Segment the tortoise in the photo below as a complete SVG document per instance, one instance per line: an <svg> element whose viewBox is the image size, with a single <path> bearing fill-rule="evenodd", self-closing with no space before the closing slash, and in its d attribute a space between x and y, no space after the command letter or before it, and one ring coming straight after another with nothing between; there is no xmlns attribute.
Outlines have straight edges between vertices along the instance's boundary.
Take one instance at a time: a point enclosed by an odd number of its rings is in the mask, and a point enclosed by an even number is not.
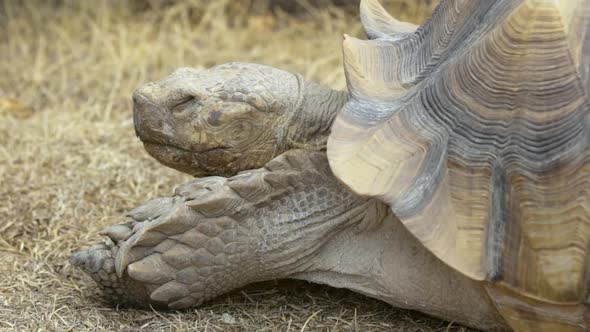
<svg viewBox="0 0 590 332"><path fill-rule="evenodd" d="M590 216L590 0L442 0L430 20L420 27L393 19L376 0L362 0L360 17L369 40L344 36L343 55L348 91L339 91L305 80L301 75L258 64L229 63L201 71L183 67L161 81L144 85L134 93L134 127L148 153L166 165L198 177L176 188L173 196L154 199L130 212L128 220L104 230L105 242L72 255L71 262L89 273L112 302L183 310L251 282L279 278L296 278L350 289L392 304L484 330L547 331L586 331L590 321L588 308Z"/></svg>

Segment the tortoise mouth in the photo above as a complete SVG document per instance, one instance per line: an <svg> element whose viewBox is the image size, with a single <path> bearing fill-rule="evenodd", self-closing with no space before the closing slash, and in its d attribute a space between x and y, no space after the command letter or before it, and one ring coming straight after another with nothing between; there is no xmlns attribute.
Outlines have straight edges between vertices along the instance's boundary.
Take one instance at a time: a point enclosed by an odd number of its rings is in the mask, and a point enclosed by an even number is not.
<svg viewBox="0 0 590 332"><path fill-rule="evenodd" d="M180 151L184 153L196 154L207 153L222 152L226 152L231 147L227 146L221 146L223 145L212 147L202 148L196 148L188 149L184 147L176 145L170 143L166 143L151 139L142 139L140 136L140 139L145 146L165 148L165 149L174 150Z"/></svg>
<svg viewBox="0 0 590 332"><path fill-rule="evenodd" d="M185 173L192 174L194 173L195 169L192 165L192 152L187 150L170 145L143 141L144 147L147 153L163 164L167 166L178 170Z"/></svg>
<svg viewBox="0 0 590 332"><path fill-rule="evenodd" d="M164 144L152 141L143 141L145 150L154 158L164 165L196 177L210 176L216 174L225 174L228 167L227 154L230 153L225 146L195 150L188 150L184 148L168 144Z"/></svg>

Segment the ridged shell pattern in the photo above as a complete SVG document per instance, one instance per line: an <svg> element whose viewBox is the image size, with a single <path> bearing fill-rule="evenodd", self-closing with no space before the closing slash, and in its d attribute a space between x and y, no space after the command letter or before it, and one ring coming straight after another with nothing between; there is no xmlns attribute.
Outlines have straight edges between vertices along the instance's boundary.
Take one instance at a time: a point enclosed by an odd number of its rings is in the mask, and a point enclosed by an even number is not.
<svg viewBox="0 0 590 332"><path fill-rule="evenodd" d="M451 0L442 2L428 22L413 32L387 14L376 0L368 0L361 3L362 17L370 40L360 40L346 36L343 45L345 68L351 98L336 119L328 146L329 161L336 176L355 192L384 200L412 233L439 258L457 270L475 279L489 281L489 293L503 315L517 330L556 330L563 331L585 329L584 306L588 295L590 228L590 27L590 0L536 1ZM559 314L565 308L579 310L581 314ZM386 30L384 22L391 22ZM542 305L552 306L541 310Z"/></svg>

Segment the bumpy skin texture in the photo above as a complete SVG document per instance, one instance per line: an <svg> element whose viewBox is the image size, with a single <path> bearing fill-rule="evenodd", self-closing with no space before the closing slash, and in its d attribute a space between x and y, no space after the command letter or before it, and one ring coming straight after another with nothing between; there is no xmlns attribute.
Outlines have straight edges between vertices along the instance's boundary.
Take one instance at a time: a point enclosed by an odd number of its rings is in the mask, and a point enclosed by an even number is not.
<svg viewBox="0 0 590 332"><path fill-rule="evenodd" d="M135 130L148 152L165 165L195 176L217 175L222 176L231 176L242 170L259 168L273 158L290 149L313 147L320 149L325 146L330 126L336 114L346 100L346 93L330 89L304 80L301 76L264 65L237 63L229 63L201 71L189 68L181 68L165 79L144 85L133 94Z"/></svg>
<svg viewBox="0 0 590 332"><path fill-rule="evenodd" d="M114 302L141 305L149 304L177 309L190 307L233 289L255 281L286 277L306 270L320 247L347 226L361 222L367 217L374 221L387 215L385 205L375 200L368 200L348 192L331 175L325 153L294 150L286 153L267 164L265 168L245 172L231 178L211 177L194 180L177 188L174 196L151 201L129 213L133 221L112 227L102 232L110 238L106 243L75 254L72 258L73 263L83 267L105 290L105 294Z"/></svg>

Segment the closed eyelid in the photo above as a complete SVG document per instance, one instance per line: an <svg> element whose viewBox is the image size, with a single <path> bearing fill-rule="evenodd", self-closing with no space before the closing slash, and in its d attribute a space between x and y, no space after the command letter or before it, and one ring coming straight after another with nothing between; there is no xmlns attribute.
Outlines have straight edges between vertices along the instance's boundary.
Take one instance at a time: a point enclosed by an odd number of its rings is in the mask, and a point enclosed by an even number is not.
<svg viewBox="0 0 590 332"><path fill-rule="evenodd" d="M250 107L237 107L234 104L232 107L228 107L225 104L223 109L215 109L210 111L206 119L207 123L214 126L219 127L219 129L223 129L232 124L236 122L256 121L257 117L254 115L258 111Z"/></svg>
<svg viewBox="0 0 590 332"><path fill-rule="evenodd" d="M197 101L193 96L189 96L177 102L172 106L171 111L174 112L178 112L183 110L190 106L191 106Z"/></svg>

